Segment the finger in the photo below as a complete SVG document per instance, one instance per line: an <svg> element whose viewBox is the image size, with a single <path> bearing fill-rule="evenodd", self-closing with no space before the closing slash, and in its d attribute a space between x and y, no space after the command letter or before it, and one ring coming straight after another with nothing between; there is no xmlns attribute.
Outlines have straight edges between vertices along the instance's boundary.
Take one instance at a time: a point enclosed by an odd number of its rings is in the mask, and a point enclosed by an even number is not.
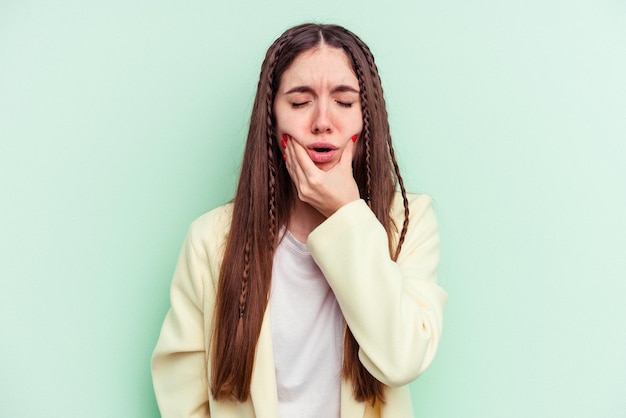
<svg viewBox="0 0 626 418"><path fill-rule="evenodd" d="M286 145L285 151L287 168L290 176L298 188L301 182L306 180L306 175L302 165L306 163L306 158L308 155L301 144L289 135ZM304 153L304 157L303 159L302 153Z"/></svg>
<svg viewBox="0 0 626 418"><path fill-rule="evenodd" d="M355 145L356 136L353 136L348 142L345 148L344 152L341 157L341 163L346 164L351 166L356 149L356 143Z"/></svg>
<svg viewBox="0 0 626 418"><path fill-rule="evenodd" d="M292 138L288 135L284 135L283 138L284 138L281 144L283 148L285 163L288 171L290 175L294 181L298 178L295 172L295 167L297 164L297 159L295 153L293 149L294 148L292 144L294 142Z"/></svg>
<svg viewBox="0 0 626 418"><path fill-rule="evenodd" d="M289 141L291 143L294 154L297 162L302 173L306 176L312 175L321 171L312 161L306 148L300 143L294 139Z"/></svg>
<svg viewBox="0 0 626 418"><path fill-rule="evenodd" d="M356 146L355 142L352 137L347 143L343 151L340 159L337 165L337 168L343 171L348 171L352 174L352 163L356 150Z"/></svg>

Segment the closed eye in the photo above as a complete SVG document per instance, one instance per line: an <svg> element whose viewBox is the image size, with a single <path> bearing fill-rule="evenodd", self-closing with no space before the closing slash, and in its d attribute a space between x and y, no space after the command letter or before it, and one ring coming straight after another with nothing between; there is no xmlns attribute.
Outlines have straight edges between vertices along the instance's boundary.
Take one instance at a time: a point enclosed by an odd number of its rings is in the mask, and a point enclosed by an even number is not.
<svg viewBox="0 0 626 418"><path fill-rule="evenodd" d="M292 102L291 105L294 108L300 108L305 106L305 105L309 103L309 101L304 101L306 102Z"/></svg>
<svg viewBox="0 0 626 418"><path fill-rule="evenodd" d="M348 102L336 101L340 106L347 108L351 108L353 104L352 102Z"/></svg>

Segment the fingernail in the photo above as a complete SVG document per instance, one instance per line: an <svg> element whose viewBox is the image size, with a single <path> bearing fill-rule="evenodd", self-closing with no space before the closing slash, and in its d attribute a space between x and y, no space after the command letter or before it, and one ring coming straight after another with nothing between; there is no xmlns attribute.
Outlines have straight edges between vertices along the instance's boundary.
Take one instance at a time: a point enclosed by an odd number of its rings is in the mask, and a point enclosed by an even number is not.
<svg viewBox="0 0 626 418"><path fill-rule="evenodd" d="M352 142L356 142L357 138L357 135L355 135L351 138L352 140Z"/></svg>
<svg viewBox="0 0 626 418"><path fill-rule="evenodd" d="M283 134L282 138L284 139L282 140L286 142L288 140L288 136L287 134Z"/></svg>
<svg viewBox="0 0 626 418"><path fill-rule="evenodd" d="M286 140L283 139L281 142L281 145L283 149L286 149L287 143L286 145Z"/></svg>
<svg viewBox="0 0 626 418"><path fill-rule="evenodd" d="M281 155L283 156L283 160L286 161L287 159L287 158L286 154Z"/></svg>

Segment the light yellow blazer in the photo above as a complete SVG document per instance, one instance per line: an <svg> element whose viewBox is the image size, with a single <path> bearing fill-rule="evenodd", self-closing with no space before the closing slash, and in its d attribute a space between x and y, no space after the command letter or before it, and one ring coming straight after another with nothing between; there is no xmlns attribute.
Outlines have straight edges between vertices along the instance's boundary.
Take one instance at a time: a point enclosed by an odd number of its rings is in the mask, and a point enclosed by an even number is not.
<svg viewBox="0 0 626 418"><path fill-rule="evenodd" d="M410 209L410 225L397 263L390 259L386 232L363 200L354 201L343 207L325 221L308 236L307 246L331 286L347 323L360 346L359 358L370 373L385 385L386 403L372 407L354 400L350 382L342 381L341 394L341 418L413 418L413 413L408 384L419 376L432 362L441 337L443 311L447 301L447 293L436 284L436 273L439 260L439 235L430 197L426 195L409 195ZM265 314L255 356L250 397L245 403L216 401L211 397L207 382L212 366L209 361L211 328L220 267L226 237L231 222L232 204L227 204L200 217L191 226L181 252L171 287L171 307L164 321L152 361L153 382L157 401L163 418L233 418L238 417L278 418L278 410L269 307ZM401 196L396 194L392 214L399 231L404 217Z"/></svg>

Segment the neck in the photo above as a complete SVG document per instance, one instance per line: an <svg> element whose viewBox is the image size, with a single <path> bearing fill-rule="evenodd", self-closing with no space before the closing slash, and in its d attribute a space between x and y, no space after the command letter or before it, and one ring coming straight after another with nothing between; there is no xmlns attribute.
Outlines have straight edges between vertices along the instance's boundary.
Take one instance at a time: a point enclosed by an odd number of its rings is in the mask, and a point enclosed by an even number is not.
<svg viewBox="0 0 626 418"><path fill-rule="evenodd" d="M313 207L297 198L296 197L291 213L287 228L292 235L299 241L305 243L309 234L326 219L322 214Z"/></svg>

